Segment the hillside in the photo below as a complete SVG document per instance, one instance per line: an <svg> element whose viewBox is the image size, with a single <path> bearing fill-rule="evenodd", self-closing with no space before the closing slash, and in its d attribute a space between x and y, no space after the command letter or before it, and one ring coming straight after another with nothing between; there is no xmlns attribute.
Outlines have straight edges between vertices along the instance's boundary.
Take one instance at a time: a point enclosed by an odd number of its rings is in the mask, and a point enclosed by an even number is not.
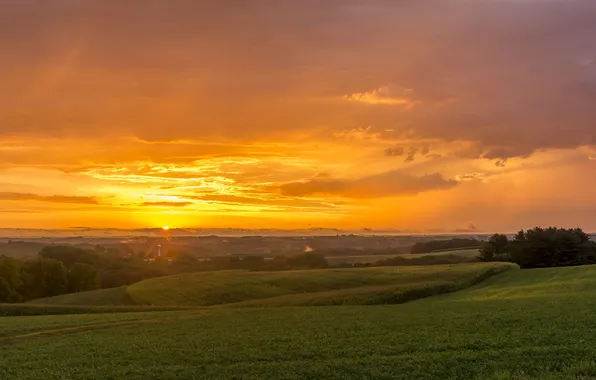
<svg viewBox="0 0 596 380"><path fill-rule="evenodd" d="M383 260L395 258L411 259L432 256L446 256L450 255L462 257L464 259L468 259L472 261L479 256L479 249L459 249L457 250L450 250L427 253L405 254L395 255L397 254L371 255L354 255L332 256L325 256L330 265L335 265L343 263L374 263Z"/></svg>
<svg viewBox="0 0 596 380"><path fill-rule="evenodd" d="M479 276L495 268L509 268L508 264L478 263L476 264L435 266L366 268L334 269L299 271L267 272L249 272L227 271L197 273L150 279L131 285L128 290L132 297L144 304L164 306L174 305L181 306L207 306L301 294L317 294L323 292L332 298L334 294L345 295L345 291L368 292L389 292L393 289L410 287L424 288L430 285L453 283L471 277Z"/></svg>
<svg viewBox="0 0 596 380"><path fill-rule="evenodd" d="M435 298L433 302L476 301L517 301L540 302L540 300L551 302L562 302L568 299L584 298L586 302L592 302L592 297L596 303L596 265L570 267L549 268L515 271L508 271L498 276L492 277L475 286L453 294Z"/></svg>
<svg viewBox="0 0 596 380"><path fill-rule="evenodd" d="M437 251L429 253L414 253L402 255L401 257L408 258L417 258L427 256L455 255L472 259L479 257L479 249L474 248L468 249L457 249L451 250Z"/></svg>
<svg viewBox="0 0 596 380"><path fill-rule="evenodd" d="M90 315L0 318L0 378L19 380L38 379L58 380L62 378L95 379L99 373L105 378L150 379L197 378L214 379L309 379L318 378L333 379L506 380L543 380L592 379L596 376L596 331L590 328L596 321L593 311L596 307L596 266L508 271L467 289L400 305L325 307L258 308L206 308L184 311ZM46 360L52 360L52 373L42 364Z"/></svg>
<svg viewBox="0 0 596 380"><path fill-rule="evenodd" d="M270 272L224 271L195 273L148 279L126 287L71 294L35 300L28 303L37 305L100 306L149 305L154 306L207 306L232 304L240 306L265 306L398 303L422 297L456 290L470 285L495 273L515 267L509 264L489 263L403 267L359 268Z"/></svg>
<svg viewBox="0 0 596 380"><path fill-rule="evenodd" d="M99 290L68 294L29 301L27 304L60 305L67 305L72 306L76 305L85 306L113 306L136 305L140 303L133 298L127 291L127 287L123 285L123 287L104 289Z"/></svg>

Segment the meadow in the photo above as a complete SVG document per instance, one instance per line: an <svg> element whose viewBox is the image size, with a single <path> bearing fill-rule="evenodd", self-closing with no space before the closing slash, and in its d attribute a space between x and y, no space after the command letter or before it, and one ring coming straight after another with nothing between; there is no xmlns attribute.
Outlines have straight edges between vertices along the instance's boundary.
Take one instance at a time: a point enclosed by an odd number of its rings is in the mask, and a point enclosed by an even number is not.
<svg viewBox="0 0 596 380"><path fill-rule="evenodd" d="M190 273L149 279L124 287L63 295L30 301L29 306L49 305L56 306L131 306L138 305L164 307L210 306L231 304L246 305L258 305L262 300L268 305L339 304L400 303L399 296L406 294L407 300L460 289L493 274L511 268L512 264L496 263L462 264L403 267L389 267L258 272L244 271L219 271ZM386 299L378 300L383 295Z"/></svg>
<svg viewBox="0 0 596 380"><path fill-rule="evenodd" d="M596 379L596 331L592 328L596 323L596 266L523 270L511 269L490 277L471 287L398 305L240 308L224 306L196 308L189 310L111 314L17 317L0 318L0 378L15 379L219 379L571 379Z"/></svg>
<svg viewBox="0 0 596 380"><path fill-rule="evenodd" d="M28 304L34 304L39 303L47 305L69 305L92 306L113 306L136 305L140 304L131 295L127 290L128 286L121 286L121 287L102 289L84 292L74 293L29 301Z"/></svg>
<svg viewBox="0 0 596 380"><path fill-rule="evenodd" d="M416 258L428 256L454 255L463 257L473 259L479 256L480 250L475 248L467 248L465 249L458 249L448 250L436 251L429 253L424 253L406 254L402 256L405 258Z"/></svg>
<svg viewBox="0 0 596 380"><path fill-rule="evenodd" d="M355 263L374 263L383 260L398 257L408 259L432 256L438 256L453 255L472 260L479 256L479 249L471 248L473 249L468 248L464 249L458 249L438 251L427 253L421 253L393 255L361 255L339 256L325 256L330 265L336 265L344 263L354 264Z"/></svg>

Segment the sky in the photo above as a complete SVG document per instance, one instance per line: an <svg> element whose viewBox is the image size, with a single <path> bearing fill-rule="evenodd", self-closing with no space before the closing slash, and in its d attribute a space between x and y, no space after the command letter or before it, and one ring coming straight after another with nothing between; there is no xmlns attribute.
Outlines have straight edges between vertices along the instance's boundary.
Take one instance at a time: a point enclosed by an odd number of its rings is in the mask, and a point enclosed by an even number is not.
<svg viewBox="0 0 596 380"><path fill-rule="evenodd" d="M596 231L596 4L591 0L301 0L0 0L0 228L141 227L335 228L360 229L510 231L537 226L555 225Z"/></svg>

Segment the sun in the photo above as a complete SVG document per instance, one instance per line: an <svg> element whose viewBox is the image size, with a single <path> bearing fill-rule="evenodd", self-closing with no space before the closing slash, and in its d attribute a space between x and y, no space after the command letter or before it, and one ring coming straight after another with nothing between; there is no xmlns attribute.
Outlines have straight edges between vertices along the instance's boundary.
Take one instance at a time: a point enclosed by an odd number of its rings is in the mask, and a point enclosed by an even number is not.
<svg viewBox="0 0 596 380"><path fill-rule="evenodd" d="M167 231L171 228L168 226L164 226L163 225L162 230Z"/></svg>

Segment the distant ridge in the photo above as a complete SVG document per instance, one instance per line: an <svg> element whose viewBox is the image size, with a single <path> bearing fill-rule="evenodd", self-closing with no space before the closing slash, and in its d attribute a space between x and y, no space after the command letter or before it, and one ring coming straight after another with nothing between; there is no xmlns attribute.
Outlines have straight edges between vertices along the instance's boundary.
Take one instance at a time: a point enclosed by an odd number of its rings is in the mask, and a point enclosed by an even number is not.
<svg viewBox="0 0 596 380"><path fill-rule="evenodd" d="M487 234L480 231L463 229L445 230L434 229L421 231L415 230L405 230L377 229L366 228L358 229L317 228L299 229L255 229L233 228L171 228L166 232L171 236L329 236L344 235L375 236L440 235L473 235L482 236ZM23 237L37 238L46 237L119 237L142 236L163 236L164 232L161 228L122 229L112 228L107 229L84 227L74 227L67 229L36 229L0 228L0 238Z"/></svg>

